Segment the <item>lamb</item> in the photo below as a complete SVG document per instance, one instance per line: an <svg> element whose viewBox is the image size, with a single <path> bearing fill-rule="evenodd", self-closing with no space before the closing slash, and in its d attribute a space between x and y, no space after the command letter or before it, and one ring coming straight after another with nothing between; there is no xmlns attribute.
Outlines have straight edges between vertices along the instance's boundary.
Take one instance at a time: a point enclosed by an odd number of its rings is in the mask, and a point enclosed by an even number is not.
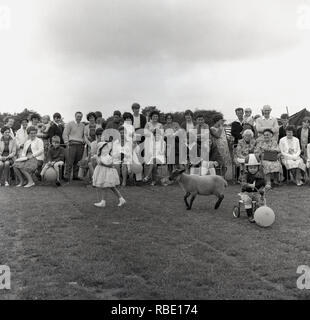
<svg viewBox="0 0 310 320"><path fill-rule="evenodd" d="M177 169L173 172L169 178L170 181L178 181L185 193L184 200L187 210L191 210L194 201L197 195L215 195L218 199L215 205L215 209L219 208L221 203L224 198L224 190L228 185L226 180L220 176L214 175L199 176L186 174L184 170ZM190 203L186 200L191 196Z"/></svg>

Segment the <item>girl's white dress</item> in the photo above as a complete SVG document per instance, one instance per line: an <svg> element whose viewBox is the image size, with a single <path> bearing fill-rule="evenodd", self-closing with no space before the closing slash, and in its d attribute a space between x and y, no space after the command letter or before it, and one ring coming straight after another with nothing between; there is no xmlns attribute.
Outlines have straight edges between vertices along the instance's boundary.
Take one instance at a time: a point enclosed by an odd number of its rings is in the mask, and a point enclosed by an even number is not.
<svg viewBox="0 0 310 320"><path fill-rule="evenodd" d="M116 169L114 168L109 168L102 165L100 164L102 163L107 165L111 165L113 161L112 156L108 154L106 155L101 155L99 158L98 164L95 169L94 171L93 178L93 185L94 187L103 188L109 188L114 187L120 184L120 181L118 173Z"/></svg>

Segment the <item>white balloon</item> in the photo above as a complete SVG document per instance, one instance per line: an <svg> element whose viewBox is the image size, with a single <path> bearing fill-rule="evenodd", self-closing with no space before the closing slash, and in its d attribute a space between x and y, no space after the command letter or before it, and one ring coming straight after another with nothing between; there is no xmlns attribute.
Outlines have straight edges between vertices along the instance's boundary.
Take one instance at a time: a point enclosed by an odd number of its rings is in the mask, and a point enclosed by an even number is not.
<svg viewBox="0 0 310 320"><path fill-rule="evenodd" d="M265 206L261 206L255 211L254 215L254 219L257 224L262 227L268 227L272 225L274 223L275 219L275 214L273 210L269 207Z"/></svg>

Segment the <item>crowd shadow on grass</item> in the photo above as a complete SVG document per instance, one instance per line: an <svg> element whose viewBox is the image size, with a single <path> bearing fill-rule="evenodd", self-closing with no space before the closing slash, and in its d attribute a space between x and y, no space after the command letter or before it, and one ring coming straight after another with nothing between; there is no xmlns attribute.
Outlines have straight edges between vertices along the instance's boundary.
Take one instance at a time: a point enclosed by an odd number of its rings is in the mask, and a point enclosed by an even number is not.
<svg viewBox="0 0 310 320"><path fill-rule="evenodd" d="M0 240L4 245L0 250L2 260L12 267L14 285L9 298L28 299L236 299L287 299L308 298L307 293L296 289L297 266L309 262L310 255L306 245L309 241L309 204L307 188L283 187L283 193L278 189L270 192L268 203L276 212L276 222L271 228L263 229L248 222L244 215L239 219L232 218L232 207L238 200L239 186L229 186L220 209L216 211L213 207L216 199L212 197L198 197L191 212L185 209L182 190L178 186L160 187L129 187L122 190L128 202L124 208L116 208L117 201L111 193L107 198L108 206L104 209L95 208L93 204L96 200L96 190L80 183L59 188L40 186L29 190L9 188L0 193L0 201L6 201L7 207L0 220Z"/></svg>

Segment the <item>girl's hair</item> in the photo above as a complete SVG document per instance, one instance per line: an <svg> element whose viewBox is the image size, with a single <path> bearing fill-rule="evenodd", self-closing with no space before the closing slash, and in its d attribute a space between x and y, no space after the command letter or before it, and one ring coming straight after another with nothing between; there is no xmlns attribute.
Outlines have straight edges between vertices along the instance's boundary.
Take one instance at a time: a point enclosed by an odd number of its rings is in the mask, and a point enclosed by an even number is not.
<svg viewBox="0 0 310 320"><path fill-rule="evenodd" d="M189 115L193 118L194 116L193 112L191 110L187 110L184 112L184 116Z"/></svg>
<svg viewBox="0 0 310 320"><path fill-rule="evenodd" d="M172 113L168 113L165 115L166 121L169 116L173 121L173 117Z"/></svg>
<svg viewBox="0 0 310 320"><path fill-rule="evenodd" d="M150 119L152 119L153 115L157 115L159 119L160 115L160 112L156 111L158 110L155 110L151 112L150 115Z"/></svg>
<svg viewBox="0 0 310 320"><path fill-rule="evenodd" d="M96 113L92 112L88 113L86 117L88 122L89 120L90 122L90 118L92 117L96 120L95 121L97 120L97 116Z"/></svg>
<svg viewBox="0 0 310 320"><path fill-rule="evenodd" d="M10 128L5 126L2 128L1 129L1 134L3 134L7 131L10 131Z"/></svg>
<svg viewBox="0 0 310 320"><path fill-rule="evenodd" d="M123 117L124 121L129 118L132 122L134 121L133 116L131 113L127 112L126 111L123 115Z"/></svg>
<svg viewBox="0 0 310 320"><path fill-rule="evenodd" d="M290 131L294 132L295 130L295 126L293 125L288 125L285 130L286 132L289 131Z"/></svg>
<svg viewBox="0 0 310 320"><path fill-rule="evenodd" d="M266 128L265 130L264 128L263 134L266 132L268 132L272 134L273 136L274 133L272 129L268 128Z"/></svg>

